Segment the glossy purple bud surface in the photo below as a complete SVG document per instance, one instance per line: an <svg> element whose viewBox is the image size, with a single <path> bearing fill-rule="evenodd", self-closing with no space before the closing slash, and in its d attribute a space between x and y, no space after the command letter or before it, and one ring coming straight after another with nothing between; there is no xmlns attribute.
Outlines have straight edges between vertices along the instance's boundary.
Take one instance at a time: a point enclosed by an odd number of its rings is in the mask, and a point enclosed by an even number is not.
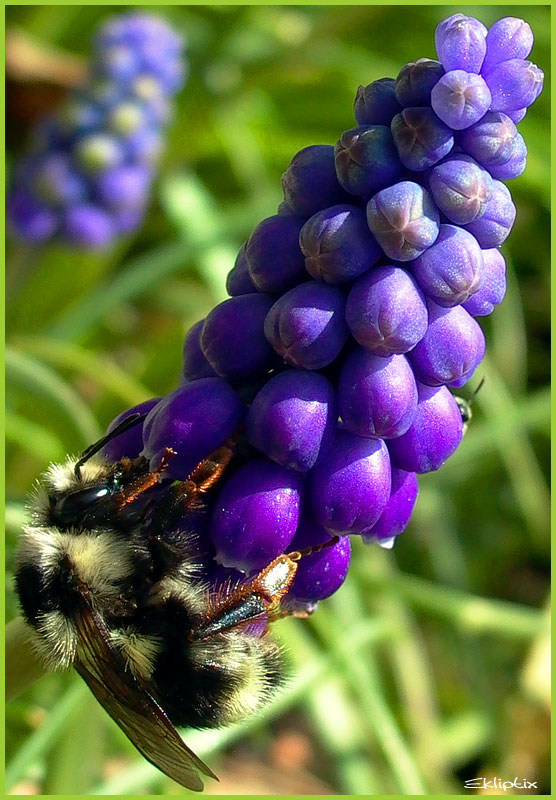
<svg viewBox="0 0 556 800"><path fill-rule="evenodd" d="M416 61L408 63L402 67L395 82L395 94L399 104L404 108L430 105L431 97L431 91L444 74L444 67L438 61L427 58L421 58Z"/></svg>
<svg viewBox="0 0 556 800"><path fill-rule="evenodd" d="M460 227L448 224L441 224L437 241L408 266L422 291L439 305L446 307L456 306L466 301L479 288L483 275L483 256L480 246L472 234Z"/></svg>
<svg viewBox="0 0 556 800"><path fill-rule="evenodd" d="M141 422L114 438L105 445L100 452L101 456L109 463L114 463L125 457L132 459L137 458L143 449L143 423ZM151 409L160 402L161 397L149 399L130 408L121 413L111 421L107 429L106 433L111 433L120 423L131 415L136 413L143 414L149 413Z"/></svg>
<svg viewBox="0 0 556 800"><path fill-rule="evenodd" d="M402 108L396 99L395 90L395 80L391 78L381 78L368 85L358 87L354 103L354 115L358 126L375 125L390 126L391 120Z"/></svg>
<svg viewBox="0 0 556 800"><path fill-rule="evenodd" d="M417 380L430 386L453 384L464 377L469 378L482 359L485 351L485 340L481 328L469 313L460 306L444 308L429 300L428 304L429 314L429 326L426 334L408 356Z"/></svg>
<svg viewBox="0 0 556 800"><path fill-rule="evenodd" d="M400 160L408 169L419 172L427 169L437 163L452 151L454 143L453 131L441 121L432 109L428 107L411 107L405 109L392 120L391 128L394 141Z"/></svg>
<svg viewBox="0 0 556 800"><path fill-rule="evenodd" d="M349 294L346 306L346 320L355 339L365 348L379 356L404 353L412 349L425 334L428 324L428 314L424 296L412 277L406 270L394 266L374 267L355 282Z"/></svg>
<svg viewBox="0 0 556 800"><path fill-rule="evenodd" d="M503 243L509 234L515 220L516 212L509 189L501 181L494 180L492 187L492 191L484 212L481 217L465 226L466 230L473 234L483 249L498 247Z"/></svg>
<svg viewBox="0 0 556 800"><path fill-rule="evenodd" d="M452 129L459 130L469 127L479 121L489 109L491 102L491 94L489 88L483 78L479 75L461 70L453 70L445 74L434 87L431 94L431 101L432 107L439 118Z"/></svg>
<svg viewBox="0 0 556 800"><path fill-rule="evenodd" d="M176 453L169 458L166 474L177 480L185 480L196 466L235 433L243 417L244 410L237 395L225 380L218 378L205 378L185 384L163 398L149 413L143 427L144 450L142 454L149 459L152 469L157 466L166 448L172 448Z"/></svg>
<svg viewBox="0 0 556 800"><path fill-rule="evenodd" d="M499 63L513 59L526 59L531 51L533 44L533 33L528 23L521 19L513 17L506 17L496 21L489 29L486 38L487 51L482 67L482 71L486 72Z"/></svg>
<svg viewBox="0 0 556 800"><path fill-rule="evenodd" d="M298 152L291 161L287 169L282 176L282 185L285 201L295 214L307 218L319 211L329 206L348 201L348 197L340 184L336 175L334 155L334 147L330 145L311 145Z"/></svg>
<svg viewBox="0 0 556 800"><path fill-rule="evenodd" d="M315 279L332 284L341 284L352 280L365 272L378 261L381 251L367 224L365 212L358 207L351 205L337 205L319 212L308 220L301 230L299 241L305 260L306 271Z"/></svg>
<svg viewBox="0 0 556 800"><path fill-rule="evenodd" d="M439 59L446 71L460 69L475 73L479 73L486 54L486 41L487 29L479 20L458 13L441 21L436 28L434 38L436 51Z"/></svg>
<svg viewBox="0 0 556 800"><path fill-rule="evenodd" d="M503 254L496 248L483 250L484 267L482 283L477 292L463 304L463 308L474 317L489 315L503 299L506 291L506 264Z"/></svg>
<svg viewBox="0 0 556 800"><path fill-rule="evenodd" d="M310 474L308 486L310 507L314 520L328 530L338 534L359 533L367 529L377 522L389 499L391 484L391 471L388 451L383 440L357 436L341 429L336 432L334 441L328 452Z"/></svg>
<svg viewBox="0 0 556 800"><path fill-rule="evenodd" d="M112 241L114 233L114 222L110 214L99 207L91 204L84 204L75 206L66 211L62 224L64 238L77 246L94 249L107 247Z"/></svg>
<svg viewBox="0 0 556 800"><path fill-rule="evenodd" d="M492 168L504 164L512 157L518 132L515 125L507 115L500 112L488 112L479 122L461 132L458 137L458 142L464 151L490 172L492 173Z"/></svg>
<svg viewBox="0 0 556 800"><path fill-rule="evenodd" d="M402 175L402 166L395 147L390 128L382 125L368 125L344 131L334 148L336 171L339 182L348 193L367 199L377 191L395 182Z"/></svg>
<svg viewBox="0 0 556 800"><path fill-rule="evenodd" d="M402 436L389 441L388 446L393 467L410 472L425 473L439 469L448 457L457 449L462 437L462 422L459 408L450 391L445 386L432 387L417 383L419 400L414 420L408 431Z"/></svg>
<svg viewBox="0 0 556 800"><path fill-rule="evenodd" d="M417 389L412 369L405 355L377 356L362 348L357 348L346 357L340 374L337 393L339 414L347 431L363 437L377 437L387 439L399 436L406 432L413 420L417 403Z"/></svg>
<svg viewBox="0 0 556 800"><path fill-rule="evenodd" d="M492 96L492 110L503 112L513 111L529 107L536 99L542 90L544 79L544 73L532 62L521 59L514 59L500 63L485 73L484 77Z"/></svg>
<svg viewBox="0 0 556 800"><path fill-rule="evenodd" d="M200 338L204 323L204 319L193 325L185 336L183 347L182 362L182 372L183 378L187 381L196 380L200 378L212 377L216 377L216 373L207 360L202 351L200 342Z"/></svg>
<svg viewBox="0 0 556 800"><path fill-rule="evenodd" d="M273 302L269 296L259 293L254 293L233 297L217 305L207 316L202 330L200 342L203 354L216 373L231 380L241 380L257 375L269 367L272 361L273 352L264 335L264 322Z"/></svg>
<svg viewBox="0 0 556 800"><path fill-rule="evenodd" d="M299 603L312 603L323 599L334 593L344 582L350 562L351 549L349 537L345 535L337 543L318 552L302 557L298 564L296 576L284 601L288 607L295 601ZM308 514L304 514L302 518L297 531L288 549L293 550L299 550L325 543L330 540L330 533L316 523Z"/></svg>
<svg viewBox="0 0 556 800"><path fill-rule="evenodd" d="M279 294L306 279L305 261L299 246L299 234L305 219L295 216L275 215L264 220L257 225L247 242L245 252L250 278L259 291Z"/></svg>
<svg viewBox="0 0 556 800"><path fill-rule="evenodd" d="M210 526L210 537L215 548L217 561L225 567L230 567L246 573L261 569L269 564L276 557L287 550L297 528L302 505L303 485L301 477L296 473L263 458L250 461L238 469L224 484L214 503Z"/></svg>
<svg viewBox="0 0 556 800"><path fill-rule="evenodd" d="M367 222L378 243L389 258L399 261L408 261L416 258L435 242L439 231L439 212L430 194L417 183L410 181L402 181L376 194L367 205Z"/></svg>
<svg viewBox="0 0 556 800"><path fill-rule="evenodd" d="M522 135L518 132L513 142L509 158L504 162L490 167L490 172L493 178L500 181L512 180L522 174L526 166L527 148Z"/></svg>
<svg viewBox="0 0 556 800"><path fill-rule="evenodd" d="M239 250L233 267L228 274L226 280L226 289L230 297L257 292L257 288L253 283L249 274L245 253L246 245L245 241L241 246Z"/></svg>
<svg viewBox="0 0 556 800"><path fill-rule="evenodd" d="M490 174L470 157L464 154L449 156L446 160L432 168L428 177L429 187L435 202L438 207L451 222L460 225L466 224L478 218L483 214L492 189L492 180Z"/></svg>
<svg viewBox="0 0 556 800"><path fill-rule="evenodd" d="M345 317L346 294L340 289L315 281L311 281L295 287L279 298L270 310L265 320L264 331L267 339L278 354L291 366L315 370L322 368L335 359L344 345L349 333Z"/></svg>
<svg viewBox="0 0 556 800"><path fill-rule="evenodd" d="M246 423L247 438L253 446L278 464L303 472L310 470L330 445L337 419L336 404L332 386L324 376L305 370L287 370L271 378L255 397L248 412Z"/></svg>
<svg viewBox="0 0 556 800"><path fill-rule="evenodd" d="M416 475L412 472L407 472L392 466L392 481L390 497L386 506L380 518L370 530L363 533L362 538L364 543L368 544L383 541L397 536L405 530L410 519L418 494L418 484Z"/></svg>

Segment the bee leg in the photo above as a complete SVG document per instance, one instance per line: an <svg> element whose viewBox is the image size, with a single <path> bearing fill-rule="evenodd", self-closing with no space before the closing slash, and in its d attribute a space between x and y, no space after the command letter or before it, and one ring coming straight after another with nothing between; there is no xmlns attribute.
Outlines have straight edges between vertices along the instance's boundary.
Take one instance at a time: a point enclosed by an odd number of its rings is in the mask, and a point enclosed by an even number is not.
<svg viewBox="0 0 556 800"><path fill-rule="evenodd" d="M134 502L139 496L157 484L162 477L171 457L175 455L175 451L170 448L165 448L158 464L154 469L139 477L124 487L115 497L117 511L120 511L127 505Z"/></svg>

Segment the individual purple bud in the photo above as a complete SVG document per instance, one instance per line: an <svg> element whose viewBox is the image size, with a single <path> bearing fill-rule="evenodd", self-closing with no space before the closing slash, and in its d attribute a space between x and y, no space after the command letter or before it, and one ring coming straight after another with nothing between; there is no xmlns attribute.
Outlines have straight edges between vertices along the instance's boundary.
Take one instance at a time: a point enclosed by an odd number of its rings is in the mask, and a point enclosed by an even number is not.
<svg viewBox="0 0 556 800"><path fill-rule="evenodd" d="M389 127L382 125L367 125L345 131L334 147L336 171L340 184L350 194L368 198L377 191L397 181L402 173L402 167Z"/></svg>
<svg viewBox="0 0 556 800"><path fill-rule="evenodd" d="M136 164L123 166L104 172L96 182L96 189L99 198L103 204L111 208L120 209L124 208L131 209L143 209L147 201L151 179L151 171L142 165Z"/></svg>
<svg viewBox="0 0 556 800"><path fill-rule="evenodd" d="M483 74L492 96L492 111L507 112L529 107L536 99L542 90L544 79L544 73L534 63L521 59L512 59L498 64Z"/></svg>
<svg viewBox="0 0 556 800"><path fill-rule="evenodd" d="M62 219L61 230L64 237L73 244L81 247L94 249L107 247L112 241L114 236L114 221L110 214L101 208L92 204L83 204L67 209Z"/></svg>
<svg viewBox="0 0 556 800"><path fill-rule="evenodd" d="M496 21L490 28L486 36L486 55L482 67L482 72L487 72L499 63L513 59L526 59L532 49L534 40L532 31L528 23L521 19L512 17L506 17Z"/></svg>
<svg viewBox="0 0 556 800"><path fill-rule="evenodd" d="M332 205L349 201L349 198L339 183L336 174L334 158L334 147L330 145L312 145L302 149L292 159L288 167L282 176L282 186L285 201L297 216L308 218L318 211Z"/></svg>
<svg viewBox="0 0 556 800"><path fill-rule="evenodd" d="M458 142L464 151L492 174L493 169L508 162L513 156L515 152L515 142L518 136L517 128L510 118L501 112L488 112L479 122L461 132L458 137Z"/></svg>
<svg viewBox="0 0 556 800"><path fill-rule="evenodd" d="M485 81L480 75L462 70L452 70L444 75L433 88L431 95L431 101L432 107L437 115L446 125L455 130L461 130L470 126L479 121L489 109L491 102L491 93Z"/></svg>
<svg viewBox="0 0 556 800"><path fill-rule="evenodd" d="M58 213L38 202L27 190L18 187L8 192L6 199L6 215L8 228L17 236L32 244L39 244L48 240L56 233L59 223Z"/></svg>
<svg viewBox="0 0 556 800"><path fill-rule="evenodd" d="M395 80L391 78L381 78L366 86L359 85L354 102L354 115L358 126L379 125L389 126L393 117L402 110L396 98L395 91Z"/></svg>
<svg viewBox="0 0 556 800"><path fill-rule="evenodd" d="M337 392L338 400L338 412L345 428L352 433L365 437L394 438L405 433L411 424L415 413L417 402L417 389L412 369L405 355L378 356L360 347L353 351L346 357L340 375Z"/></svg>
<svg viewBox="0 0 556 800"><path fill-rule="evenodd" d="M525 118L527 112L527 108L519 109L518 110L512 111L507 112L507 114L510 118L516 125L520 122Z"/></svg>
<svg viewBox="0 0 556 800"><path fill-rule="evenodd" d="M526 167L527 149L523 136L518 132L514 140L508 160L500 164L490 166L490 172L492 177L500 181L510 180L518 177L522 174Z"/></svg>
<svg viewBox="0 0 556 800"><path fill-rule="evenodd" d="M412 424L407 432L401 436L388 442L388 447L393 467L409 472L424 473L439 469L449 456L455 452L462 438L462 421L459 408L452 394L445 386L435 387L427 386L417 382L419 399L415 416Z"/></svg>
<svg viewBox="0 0 556 800"><path fill-rule="evenodd" d="M409 273L399 267L389 265L373 268L355 282L350 292L346 305L346 320L355 339L364 347L378 356L405 353L412 349L425 334L428 324L428 314L424 296Z"/></svg>
<svg viewBox="0 0 556 800"><path fill-rule="evenodd" d="M216 377L216 373L207 360L202 351L200 341L201 334L205 320L203 319L193 325L185 336L183 347L183 354L182 375L185 381L190 381L210 377Z"/></svg>
<svg viewBox="0 0 556 800"><path fill-rule="evenodd" d="M435 242L439 231L439 212L430 194L420 185L411 181L402 181L377 193L367 204L367 222L378 243L389 258L403 262L415 259Z"/></svg>
<svg viewBox="0 0 556 800"><path fill-rule="evenodd" d="M359 533L366 530L376 523L386 506L390 495L391 481L391 471L389 455L385 443L382 439L359 437L343 429L339 429L329 450L310 473L308 486L310 507L315 521L329 531L340 534Z"/></svg>
<svg viewBox="0 0 556 800"><path fill-rule="evenodd" d="M457 13L441 21L436 28L434 38L436 51L439 59L446 71L460 69L475 73L480 72L486 53L486 41L487 29L479 20Z"/></svg>
<svg viewBox="0 0 556 800"><path fill-rule="evenodd" d="M114 463L125 457L132 459L137 458L143 449L143 421L130 428L109 441L103 447L100 452L105 461L109 463ZM108 426L106 433L111 433L117 426L131 415L137 413L142 414L146 414L160 402L161 398L157 397L149 399L130 408L119 414Z"/></svg>
<svg viewBox="0 0 556 800"><path fill-rule="evenodd" d="M337 543L318 552L302 557L298 563L294 581L282 602L288 609L293 605L313 603L322 600L334 593L343 583L347 574L350 561L351 549L349 537L344 535ZM316 523L309 514L303 514L298 529L288 549L294 551L327 543L330 539L330 533Z"/></svg>
<svg viewBox="0 0 556 800"><path fill-rule="evenodd" d="M264 335L264 320L273 303L272 297L261 293L253 293L233 297L217 305L206 317L200 339L202 351L207 360L218 375L236 381L240 381L258 374L270 367L273 359L273 350Z"/></svg>
<svg viewBox="0 0 556 800"><path fill-rule="evenodd" d="M85 199L87 192L87 187L85 182L72 167L68 156L61 153L55 153L48 156L34 168L33 189L38 200L42 200L49 205L68 205L77 204Z"/></svg>
<svg viewBox="0 0 556 800"><path fill-rule="evenodd" d="M249 274L245 251L247 242L243 242L239 250L233 267L228 274L226 280L226 290L231 297L235 296L253 293L257 292L257 288L253 283Z"/></svg>
<svg viewBox="0 0 556 800"><path fill-rule="evenodd" d="M126 155L128 161L144 163L151 166L155 165L159 158L163 147L163 140L159 131L152 128L146 128L138 131L125 139L123 143Z"/></svg>
<svg viewBox="0 0 556 800"><path fill-rule="evenodd" d="M286 202L287 201L283 201L277 206L276 214L280 216L297 216L293 210Z"/></svg>
<svg viewBox="0 0 556 800"><path fill-rule="evenodd" d="M378 261L381 254L380 248L369 230L364 211L356 206L348 205L336 205L317 213L304 224L300 232L299 243L305 258L305 266L308 273L317 280L332 284L341 284L352 280L365 272Z"/></svg>
<svg viewBox="0 0 556 800"><path fill-rule="evenodd" d="M305 370L287 370L271 378L256 395L248 412L246 423L247 438L252 445L278 464L303 472L310 470L329 447L337 420L333 387L324 376Z"/></svg>
<svg viewBox="0 0 556 800"><path fill-rule="evenodd" d="M469 313L461 305L446 309L430 300L427 302L429 313L429 327L424 337L408 355L417 380L429 386L450 385L464 377L469 377L483 358L485 350L485 339L481 328Z"/></svg>
<svg viewBox="0 0 556 800"><path fill-rule="evenodd" d="M445 70L440 62L429 58L421 58L416 61L408 63L402 67L395 82L395 95L398 102L404 108L430 105L431 99L431 91L444 74Z"/></svg>
<svg viewBox="0 0 556 800"><path fill-rule="evenodd" d="M227 440L237 429L243 417L243 408L237 395L225 380L218 378L205 378L185 384L163 398L149 413L143 425L144 455L150 462L151 468L158 466L167 449L171 448L175 453L169 456L165 474L177 480L186 480L196 466Z"/></svg>
<svg viewBox="0 0 556 800"><path fill-rule="evenodd" d="M500 246L508 236L515 220L516 212L509 189L498 180L494 180L492 186L492 192L482 216L465 226L466 230L473 234L482 248L487 249Z"/></svg>
<svg viewBox="0 0 556 800"><path fill-rule="evenodd" d="M506 289L506 264L503 254L496 248L483 250L484 269L483 274L483 280L477 292L463 304L463 308L474 317L489 315L497 305L501 303L504 297Z"/></svg>
<svg viewBox="0 0 556 800"><path fill-rule="evenodd" d="M233 568L245 573L262 569L288 548L298 526L303 496L303 485L301 477L296 473L263 458L251 460L238 469L223 486L214 503L210 526L210 538L216 550L217 562L228 568Z"/></svg>
<svg viewBox="0 0 556 800"><path fill-rule="evenodd" d="M433 110L428 107L412 107L405 109L392 120L391 128L394 141L400 160L408 169L419 172L427 169L437 163L452 150L454 143L453 131L439 119Z"/></svg>
<svg viewBox="0 0 556 800"><path fill-rule="evenodd" d="M136 52L131 47L121 44L116 44L106 48L98 62L96 71L99 76L122 83L128 83L136 76L139 68L139 64Z"/></svg>
<svg viewBox="0 0 556 800"><path fill-rule="evenodd" d="M102 133L95 133L85 137L78 142L75 147L75 155L81 167L88 172L93 173L99 173L120 165L123 160L123 149L121 143L114 137L108 134Z"/></svg>
<svg viewBox="0 0 556 800"><path fill-rule="evenodd" d="M483 276L483 255L477 240L466 230L455 225L441 224L438 237L434 244L408 266L422 291L439 305L445 307L451 307L463 303L479 289Z"/></svg>
<svg viewBox="0 0 556 800"><path fill-rule="evenodd" d="M435 202L442 213L453 223L461 225L471 222L483 215L492 187L492 180L490 174L470 157L464 154L449 155L446 160L432 168L428 177L429 187Z"/></svg>
<svg viewBox="0 0 556 800"><path fill-rule="evenodd" d="M281 297L271 308L266 318L264 328L265 336L278 354L291 366L315 370L320 369L334 360L340 352L349 334L345 318L345 295L342 290L316 281L311 281L295 287Z"/></svg>
<svg viewBox="0 0 556 800"><path fill-rule="evenodd" d="M247 242L245 252L250 278L259 291L280 294L306 279L305 261L299 245L299 234L304 221L301 217L275 215L264 220L257 225Z"/></svg>
<svg viewBox="0 0 556 800"><path fill-rule="evenodd" d="M380 518L370 530L362 533L362 539L365 544L370 544L375 542L384 544L404 531L408 524L418 495L418 485L417 478L414 472L407 472L392 466L392 482L389 500Z"/></svg>

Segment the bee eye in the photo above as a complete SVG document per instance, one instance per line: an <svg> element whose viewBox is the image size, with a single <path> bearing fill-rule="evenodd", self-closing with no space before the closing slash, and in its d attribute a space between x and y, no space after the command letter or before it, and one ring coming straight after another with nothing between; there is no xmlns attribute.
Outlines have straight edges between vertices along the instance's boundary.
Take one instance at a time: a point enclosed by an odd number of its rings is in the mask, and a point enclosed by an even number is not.
<svg viewBox="0 0 556 800"><path fill-rule="evenodd" d="M62 521L70 522L87 512L100 501L109 495L110 491L108 486L104 485L98 485L88 488L72 492L63 496L55 502L54 511L56 517Z"/></svg>

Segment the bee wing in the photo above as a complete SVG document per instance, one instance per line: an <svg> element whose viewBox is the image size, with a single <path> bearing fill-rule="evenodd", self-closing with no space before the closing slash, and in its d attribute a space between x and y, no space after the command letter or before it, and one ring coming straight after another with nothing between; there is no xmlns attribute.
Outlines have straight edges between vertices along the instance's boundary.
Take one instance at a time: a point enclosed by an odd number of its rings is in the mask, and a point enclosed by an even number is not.
<svg viewBox="0 0 556 800"><path fill-rule="evenodd" d="M80 642L77 659L74 665L97 699L143 756L166 775L190 790L202 791L203 784L197 773L196 768L209 777L217 778L183 741L163 710L147 689L125 667L124 659L110 641L108 632L103 621L87 601L74 619Z"/></svg>

